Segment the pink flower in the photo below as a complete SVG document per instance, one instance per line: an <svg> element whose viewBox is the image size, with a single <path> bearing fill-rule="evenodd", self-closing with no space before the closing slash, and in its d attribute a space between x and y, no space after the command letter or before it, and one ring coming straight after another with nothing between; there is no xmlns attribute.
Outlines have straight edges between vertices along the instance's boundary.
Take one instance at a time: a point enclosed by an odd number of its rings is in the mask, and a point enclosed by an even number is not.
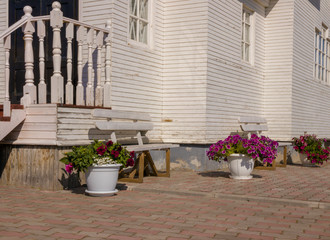
<svg viewBox="0 0 330 240"><path fill-rule="evenodd" d="M71 173L73 170L73 168L72 163L70 163L66 165L65 166L66 173L67 171L70 175Z"/></svg>

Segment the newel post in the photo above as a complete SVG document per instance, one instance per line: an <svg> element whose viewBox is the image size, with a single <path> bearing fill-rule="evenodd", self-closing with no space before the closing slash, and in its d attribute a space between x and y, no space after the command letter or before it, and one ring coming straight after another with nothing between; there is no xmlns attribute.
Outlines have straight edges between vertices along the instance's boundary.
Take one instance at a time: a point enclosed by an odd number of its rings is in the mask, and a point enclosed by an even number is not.
<svg viewBox="0 0 330 240"><path fill-rule="evenodd" d="M5 117L10 117L11 115L11 105L9 91L10 70L10 66L9 61L10 57L11 41L11 37L10 35L5 38L4 39L5 57L5 97L3 115Z"/></svg>
<svg viewBox="0 0 330 240"><path fill-rule="evenodd" d="M110 107L111 105L111 20L108 20L106 24L106 28L108 28L109 32L107 38L105 39L106 43L105 66L105 75L104 94L103 92L104 100L104 107Z"/></svg>
<svg viewBox="0 0 330 240"><path fill-rule="evenodd" d="M60 32L63 25L63 14L61 10L60 11L61 5L59 2L55 1L52 5L53 10L50 13L50 25L53 29L53 74L51 78L51 103L64 103L64 81L63 77L61 73L61 41Z"/></svg>
<svg viewBox="0 0 330 240"><path fill-rule="evenodd" d="M34 24L30 21L28 21L22 28L23 33L24 33L25 49L24 55L25 65L25 84L23 88L23 91L24 95L22 101L26 104L35 104L37 99L36 98L36 87L34 84L34 75L33 71L34 65L34 59L32 42L33 40L33 33L35 32L35 28ZM29 6L25 6L23 10L25 14L23 17L30 18L32 17L31 12L32 14L32 8Z"/></svg>

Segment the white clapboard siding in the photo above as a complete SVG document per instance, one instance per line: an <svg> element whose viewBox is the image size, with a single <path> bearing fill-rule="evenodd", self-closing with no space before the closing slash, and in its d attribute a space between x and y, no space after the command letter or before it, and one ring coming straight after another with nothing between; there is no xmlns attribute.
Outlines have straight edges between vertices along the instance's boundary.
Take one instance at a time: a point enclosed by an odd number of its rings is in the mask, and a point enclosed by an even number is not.
<svg viewBox="0 0 330 240"><path fill-rule="evenodd" d="M164 53L163 98L163 126L162 137L165 142L184 143L203 142L205 138L206 89L207 53L207 29L208 15L207 17L208 6L207 1L201 0L194 0L181 1L169 0L164 2L165 11L164 14L164 45L163 49Z"/></svg>
<svg viewBox="0 0 330 240"><path fill-rule="evenodd" d="M311 1L305 0L303 1L295 1L295 8L299 11L295 11L294 20L293 45L294 52L293 57L292 101L292 122L293 120L292 133L293 136L299 136L305 132L318 135L318 137L326 138L330 138L330 110L329 106L330 98L330 84L320 82L314 79L313 75L314 71L313 67L314 59L314 42L315 28L322 30L322 23L330 29L330 1ZM304 34L303 38L301 35L302 31Z"/></svg>
<svg viewBox="0 0 330 240"><path fill-rule="evenodd" d="M163 23L164 9L162 1L153 1L152 27L153 31L153 40L149 46L141 47L128 41L128 7L129 1L125 0L112 1L104 0L99 1L91 0L83 0L81 7L81 20L90 24L98 26L104 26L106 20L112 19L111 60L111 84L112 88L111 97L111 107L116 110L141 111L146 112L150 114L154 123L154 130L148 132L149 137L155 140L161 140L160 132L161 128L162 104L162 71L163 61L162 57L163 37Z"/></svg>
<svg viewBox="0 0 330 240"><path fill-rule="evenodd" d="M240 126L237 120L240 116L262 116L263 104L262 104L265 55L265 23L264 18L266 9L255 1L244 1L245 5L253 11L254 24L255 34L250 37L255 39L255 48L251 51L254 58L251 64L242 62L241 57L241 24L242 9L243 5L241 1L209 1L209 8L208 12L209 22L208 27L207 84L206 137L206 142L211 143L227 136L233 132L240 130Z"/></svg>
<svg viewBox="0 0 330 240"><path fill-rule="evenodd" d="M264 91L264 116L267 120L269 129L267 135L279 140L291 140L292 116L292 73L293 51L293 16L295 11L293 10L294 6L293 0L285 1L281 0L277 2L271 0L271 6L267 9L265 23L265 30L266 40L265 45L266 51Z"/></svg>

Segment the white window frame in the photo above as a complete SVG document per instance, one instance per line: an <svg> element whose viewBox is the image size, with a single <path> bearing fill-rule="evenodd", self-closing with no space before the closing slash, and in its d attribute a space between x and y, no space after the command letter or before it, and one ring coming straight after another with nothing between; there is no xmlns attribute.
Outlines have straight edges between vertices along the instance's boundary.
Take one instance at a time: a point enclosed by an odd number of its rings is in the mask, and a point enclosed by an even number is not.
<svg viewBox="0 0 330 240"><path fill-rule="evenodd" d="M152 26L153 18L153 9L154 3L153 5L153 0L148 0L148 19L146 20L139 18L139 8L140 0L136 0L137 2L137 15L132 15L131 12L131 5L130 7L131 1L128 1L128 30L127 34L128 44L132 46L136 46L146 48L152 48L153 46L153 37L152 39L153 33L153 24ZM142 42L140 41L138 31L139 33L139 21L147 22L147 43ZM130 19L131 17L137 20L137 30L136 28L137 35L137 39L135 40L131 38L130 31Z"/></svg>
<svg viewBox="0 0 330 240"><path fill-rule="evenodd" d="M314 41L314 79L329 85L330 83L330 50L330 45L328 37L328 27L322 24L322 26L321 30L315 28Z"/></svg>
<svg viewBox="0 0 330 240"><path fill-rule="evenodd" d="M254 53L255 33L255 29L254 24L255 26L255 19L254 21L255 16L254 11L250 9L243 5L242 7L242 11L241 26L242 27L241 32L241 60L246 63L248 63L252 65L254 64ZM247 41L246 37L245 26L248 25L249 27L249 38ZM248 53L250 58L246 59L246 48L247 44L249 47L249 51ZM246 16L247 12L250 16L249 18L249 22L250 23L246 22Z"/></svg>

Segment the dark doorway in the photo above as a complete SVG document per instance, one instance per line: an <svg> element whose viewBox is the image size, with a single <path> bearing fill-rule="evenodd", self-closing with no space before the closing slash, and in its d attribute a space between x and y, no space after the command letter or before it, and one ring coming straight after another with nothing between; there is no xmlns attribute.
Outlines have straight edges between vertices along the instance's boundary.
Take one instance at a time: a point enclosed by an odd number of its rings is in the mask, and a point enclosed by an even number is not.
<svg viewBox="0 0 330 240"><path fill-rule="evenodd" d="M20 99L23 95L23 87L25 83L24 43L22 30L19 29L13 33L11 38L12 48L10 54L10 98L13 103L19 103ZM54 0L9 0L9 25L11 25L18 21L24 14L23 9L26 5L33 7L32 16L49 15L52 8L51 6ZM45 81L47 85L47 102L50 102L50 78L53 74L52 51L52 29L47 20L46 25L45 50ZM61 11L63 12L63 16L78 20L78 0L58 0L61 4ZM39 62L38 58L39 54L39 40L37 34L37 26L35 26L36 31L33 36L34 62L34 82L37 87L39 81ZM67 45L65 35L65 25L61 28L62 50L62 65L61 63L62 74L66 82L67 77L66 74L66 63ZM74 40L73 43L73 66L76 62L76 45ZM73 77L72 77L74 84L77 79L76 69L73 68Z"/></svg>

